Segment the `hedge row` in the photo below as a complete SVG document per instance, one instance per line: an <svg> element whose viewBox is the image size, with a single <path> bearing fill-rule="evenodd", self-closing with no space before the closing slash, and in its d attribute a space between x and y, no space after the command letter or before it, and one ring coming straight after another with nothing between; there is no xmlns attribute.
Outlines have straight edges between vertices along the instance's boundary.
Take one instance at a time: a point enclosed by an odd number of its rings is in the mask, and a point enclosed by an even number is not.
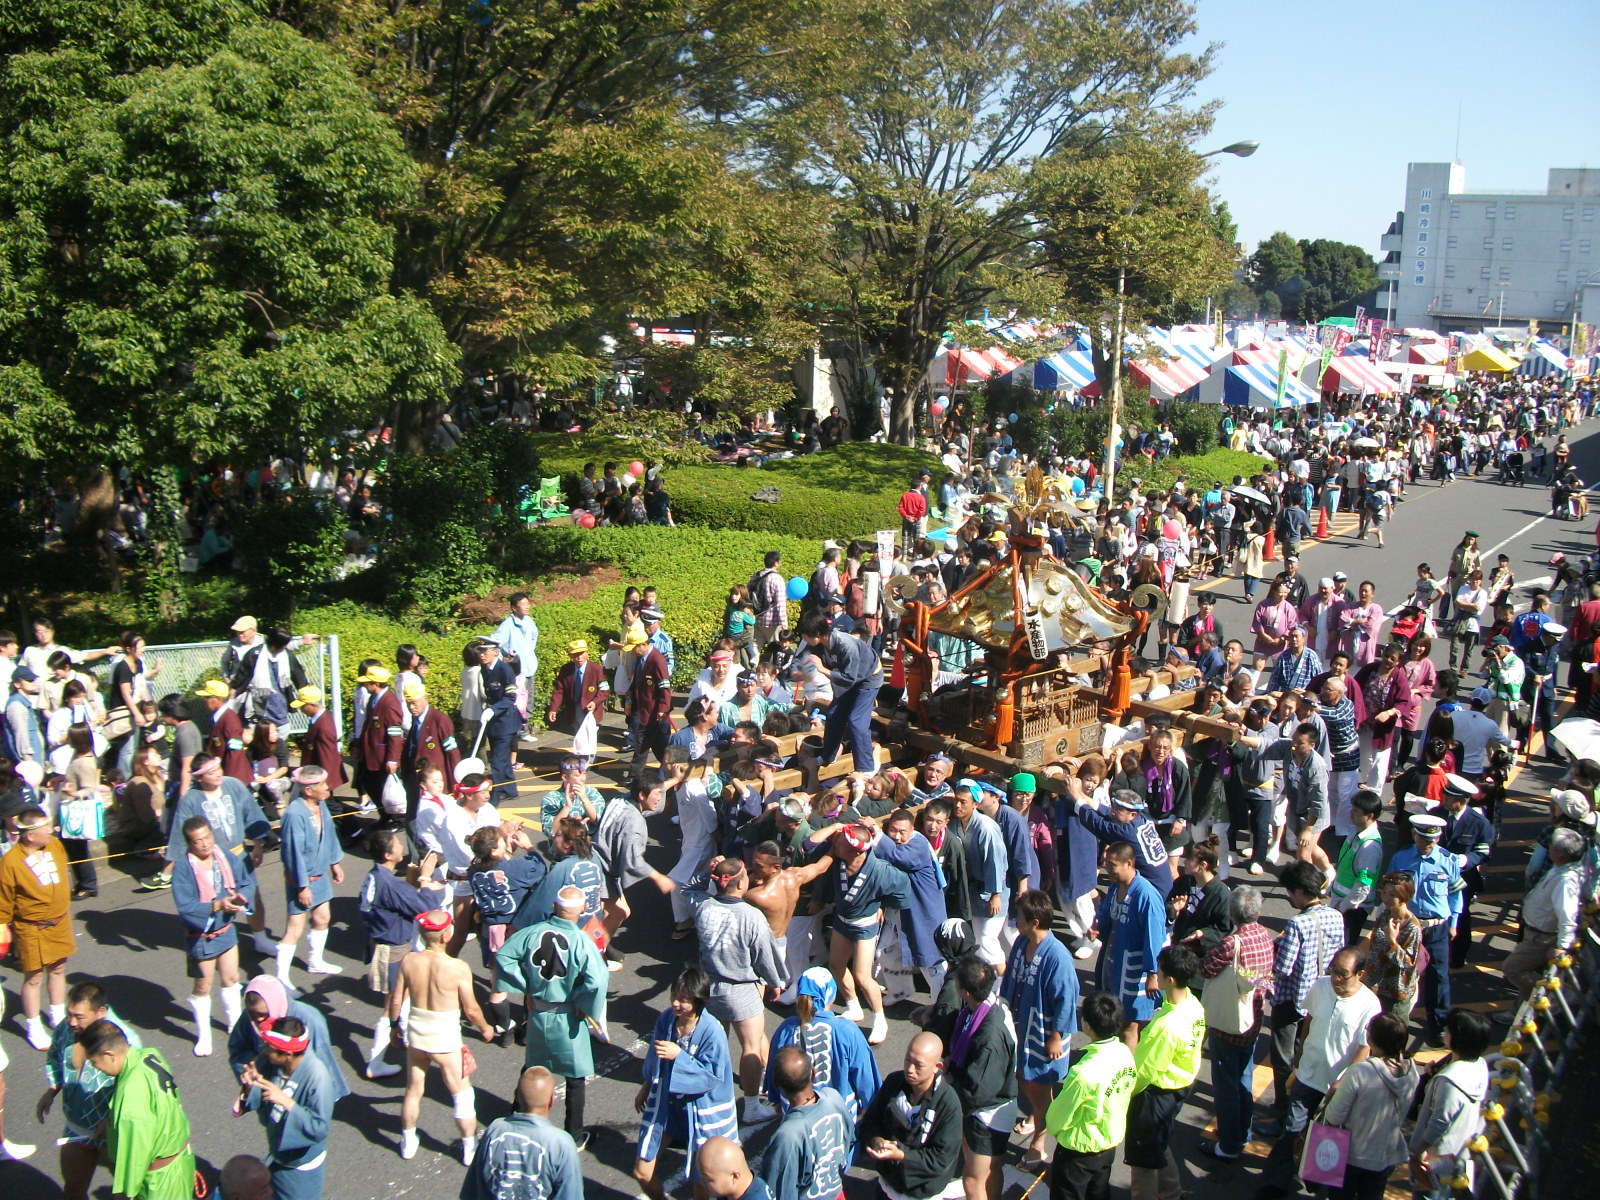
<svg viewBox="0 0 1600 1200"><path fill-rule="evenodd" d="M1273 466L1270 460L1247 452L1219 448L1200 455L1173 456L1150 463L1140 459L1123 459L1118 468L1117 487L1119 494L1135 475L1140 478L1141 491L1157 490L1165 493L1177 480L1181 471L1189 490L1209 490L1217 485L1231 483L1236 475L1248 478Z"/></svg>
<svg viewBox="0 0 1600 1200"><path fill-rule="evenodd" d="M663 477L679 525L788 535L811 539L867 537L878 529L899 529L898 500L920 469L942 470L936 456L906 447L868 443L853 443L812 454L773 462L760 469L720 464L667 467ZM586 462L617 462L623 470L631 460L652 461L650 443L589 435L538 435L537 440L545 473L560 473L571 494ZM753 500L754 492L775 487L781 498L775 503Z"/></svg>

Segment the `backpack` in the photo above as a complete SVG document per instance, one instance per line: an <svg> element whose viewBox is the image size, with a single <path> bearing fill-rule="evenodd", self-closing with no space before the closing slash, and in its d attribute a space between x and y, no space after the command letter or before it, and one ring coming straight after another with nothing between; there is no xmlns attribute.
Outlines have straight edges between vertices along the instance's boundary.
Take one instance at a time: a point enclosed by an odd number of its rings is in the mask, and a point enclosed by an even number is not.
<svg viewBox="0 0 1600 1200"><path fill-rule="evenodd" d="M761 584L762 578L768 571L767 567L751 576L747 586L753 610L758 615L764 611L765 605L765 599Z"/></svg>
<svg viewBox="0 0 1600 1200"><path fill-rule="evenodd" d="M865 617L864 598L864 590L859 580L851 580L846 584L844 593L846 614L854 620L859 621Z"/></svg>

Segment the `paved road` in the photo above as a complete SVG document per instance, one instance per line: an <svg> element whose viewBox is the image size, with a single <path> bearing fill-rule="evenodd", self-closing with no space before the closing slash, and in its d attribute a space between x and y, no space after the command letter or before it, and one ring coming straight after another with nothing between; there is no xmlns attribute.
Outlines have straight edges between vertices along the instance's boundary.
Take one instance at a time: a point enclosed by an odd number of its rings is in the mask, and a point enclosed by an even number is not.
<svg viewBox="0 0 1600 1200"><path fill-rule="evenodd" d="M99 900L78 910L80 951L71 962L72 978L99 978L117 1006L176 1067L202 1161L216 1168L234 1152L261 1153L265 1142L254 1118L236 1120L227 1114L235 1091L224 1057L194 1059L177 920L166 895L137 893L129 878L108 872ZM422 1154L408 1164L397 1157L399 1078L370 1083L358 1075L378 1004L358 976L363 944L354 894L367 864L355 861L334 902L335 929L329 953L350 967L345 975L325 980L296 973L325 1012L355 1092L338 1104L326 1193L341 1200L454 1197L462 1174L451 1116L436 1081L422 1112ZM1372 578L1381 601L1392 602L1408 592L1417 562L1430 561L1440 572L1463 528L1477 528L1486 549L1506 548L1521 579L1547 574L1546 561L1553 550L1578 551L1594 546L1587 527L1545 519L1547 493L1541 488L1511 489L1470 478L1444 488L1424 483L1399 509L1389 528L1389 549L1340 537L1306 550L1302 569L1313 578L1341 567L1356 581ZM640 911L618 942L628 957L626 970L612 977L611 1027L618 1046L589 1090L589 1120L599 1130L584 1160L590 1200L637 1194L628 1173L636 1125L632 1107L644 1035L664 1001L666 985L692 953L689 944L669 941L666 905L640 896ZM0 1163L0 1193L11 1200L60 1195L53 1140L61 1131L54 1121L42 1129L32 1118L33 1101L42 1087L38 1055L19 1039L14 973L7 978L8 1133L12 1140L41 1143L40 1153L26 1164ZM1480 905L1491 939L1481 959L1454 977L1460 999L1489 1008L1503 1003L1507 990L1488 966L1504 954L1528 840L1537 832L1540 807L1514 804L1492 866L1500 883ZM1256 1183L1253 1165L1207 1172L1195 1150L1211 1119L1210 1088L1202 1075L1176 1139L1187 1190L1198 1200L1238 1196ZM478 1112L483 1121L505 1113L523 1052L478 1046ZM1600 478L1600 427L1580 429L1573 460L1585 478ZM1237 580L1216 586L1222 615L1231 631L1249 624ZM877 1050L883 1070L895 1069L909 1037L907 1021L891 1021L891 1038ZM554 754L538 753L526 774L526 791L550 786ZM1549 786L1551 771L1537 766L1518 780L1515 791L1537 793ZM1268 924L1278 928L1289 912L1278 889L1269 887ZM1030 1180L1010 1166L1006 1175L1012 1200ZM676 854L656 845L651 859L665 870ZM282 928L282 896L272 895L272 930ZM618 764L602 761L596 774L615 778ZM872 1193L865 1179L851 1184L852 1195ZM1258 1069L1258 1090L1268 1087L1265 1068ZM1114 1182L1125 1188L1127 1168L1119 1168ZM103 1171L96 1195L110 1195ZM254 952L246 948L246 968L256 967ZM751 1139L753 1152L763 1144L765 1132Z"/></svg>

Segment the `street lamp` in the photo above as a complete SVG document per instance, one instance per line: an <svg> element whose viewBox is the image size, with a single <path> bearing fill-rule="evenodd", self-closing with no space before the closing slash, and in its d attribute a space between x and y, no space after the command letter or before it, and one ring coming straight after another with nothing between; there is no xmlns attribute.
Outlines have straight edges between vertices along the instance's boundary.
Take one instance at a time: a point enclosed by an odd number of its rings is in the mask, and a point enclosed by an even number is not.
<svg viewBox="0 0 1600 1200"><path fill-rule="evenodd" d="M1207 158L1225 154L1243 158L1253 155L1261 144L1254 140L1243 140L1213 151L1203 153L1198 157Z"/></svg>
<svg viewBox="0 0 1600 1200"><path fill-rule="evenodd" d="M1119 265L1111 376L1110 413L1109 428L1106 446L1103 495L1109 506L1114 500L1114 485L1116 462L1116 444L1120 432L1122 360L1124 329L1126 265ZM1202 159L1224 154L1245 158L1254 154L1261 144L1256 140L1243 140L1197 156Z"/></svg>

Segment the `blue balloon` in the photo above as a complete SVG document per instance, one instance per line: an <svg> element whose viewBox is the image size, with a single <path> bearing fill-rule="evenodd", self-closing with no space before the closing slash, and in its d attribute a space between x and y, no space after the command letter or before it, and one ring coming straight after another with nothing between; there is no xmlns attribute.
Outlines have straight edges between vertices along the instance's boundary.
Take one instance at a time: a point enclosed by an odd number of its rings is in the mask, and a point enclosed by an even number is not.
<svg viewBox="0 0 1600 1200"><path fill-rule="evenodd" d="M799 601L805 597L809 590L809 582L805 577L796 576L789 579L786 588L787 595L790 600Z"/></svg>

